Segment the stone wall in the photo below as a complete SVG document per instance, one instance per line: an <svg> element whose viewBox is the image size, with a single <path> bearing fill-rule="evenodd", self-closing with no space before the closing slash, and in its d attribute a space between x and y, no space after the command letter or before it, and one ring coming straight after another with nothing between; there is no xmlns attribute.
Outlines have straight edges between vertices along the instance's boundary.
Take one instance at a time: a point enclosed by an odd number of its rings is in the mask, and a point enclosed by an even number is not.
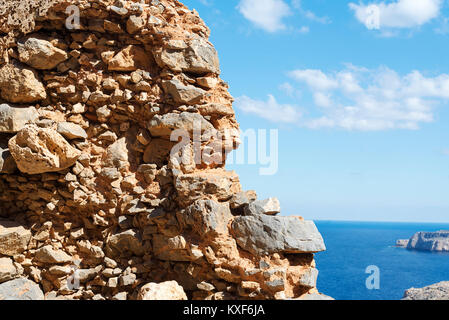
<svg viewBox="0 0 449 320"><path fill-rule="evenodd" d="M317 274L312 253L325 250L323 239L313 223L298 217L281 217L278 199L258 200L255 191L242 191L237 174L224 170L226 153L239 146L239 133L227 84L219 78L220 70L217 52L208 40L209 30L195 11L191 11L176 0L116 1L57 0L12 1L0 2L0 265L0 286L15 287L18 278L26 278L39 285L47 298L96 299L153 299L170 297L184 299L270 299L303 298L317 294L316 282ZM80 25L66 24L72 11L70 5L76 5L80 12ZM173 133L180 131L184 144L169 140Z"/></svg>

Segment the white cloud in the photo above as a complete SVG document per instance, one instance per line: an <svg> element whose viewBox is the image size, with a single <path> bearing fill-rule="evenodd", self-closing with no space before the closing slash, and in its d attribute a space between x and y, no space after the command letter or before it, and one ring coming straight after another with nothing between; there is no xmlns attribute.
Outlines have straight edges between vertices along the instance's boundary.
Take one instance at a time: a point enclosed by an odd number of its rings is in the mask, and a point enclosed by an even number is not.
<svg viewBox="0 0 449 320"><path fill-rule="evenodd" d="M354 12L357 19L369 29L400 28L409 28L418 27L430 21L439 15L443 5L443 0L398 0L388 3L382 2L366 4L361 3L357 4L350 2L349 6Z"/></svg>
<svg viewBox="0 0 449 320"><path fill-rule="evenodd" d="M290 8L286 2L282 0L241 0L237 7L241 14L247 19L257 26L269 32L275 32L286 28L283 19L291 14Z"/></svg>
<svg viewBox="0 0 449 320"><path fill-rule="evenodd" d="M433 122L435 106L449 100L449 74L444 74L434 77L426 77L418 71L414 71L404 76L400 76L397 72L385 67L372 70L354 67L350 65L345 69L335 73L325 73L320 70L294 70L288 74L311 92L316 107L321 114L317 118L303 119L302 124L311 128L336 127L352 130L381 130L402 128L403 129L418 129L422 123Z"/></svg>
<svg viewBox="0 0 449 320"><path fill-rule="evenodd" d="M312 11L303 9L302 2L301 0L292 0L292 6L296 9L304 16L308 19L312 21L324 24L328 24L332 22L331 21L327 16L322 17L318 16L313 12Z"/></svg>
<svg viewBox="0 0 449 320"><path fill-rule="evenodd" d="M235 107L247 114L252 114L270 121L280 123L298 123L301 117L301 113L296 106L291 105L287 104L279 104L273 95L268 95L268 101L254 100L246 96L243 96L236 99L235 103Z"/></svg>

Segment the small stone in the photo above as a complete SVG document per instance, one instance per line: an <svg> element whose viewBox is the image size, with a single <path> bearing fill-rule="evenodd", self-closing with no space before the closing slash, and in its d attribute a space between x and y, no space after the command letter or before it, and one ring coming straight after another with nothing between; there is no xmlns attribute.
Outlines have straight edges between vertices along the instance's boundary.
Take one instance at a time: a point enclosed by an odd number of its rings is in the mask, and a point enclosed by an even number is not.
<svg viewBox="0 0 449 320"><path fill-rule="evenodd" d="M10 256L14 256L23 252L27 249L28 244L31 238L31 232L18 224L13 222L5 221L0 221L0 254Z"/></svg>
<svg viewBox="0 0 449 320"><path fill-rule="evenodd" d="M17 277L18 276L16 267L14 265L12 259L8 258L0 258L0 283L11 280Z"/></svg>
<svg viewBox="0 0 449 320"><path fill-rule="evenodd" d="M115 294L112 298L112 300L119 300L123 301L127 300L127 297L128 293L126 292L122 292Z"/></svg>
<svg viewBox="0 0 449 320"><path fill-rule="evenodd" d="M231 200L230 201L230 206L232 209L236 209L244 207L244 206L249 204L254 201L257 200L257 195L255 191L246 191L244 192L240 192L232 196Z"/></svg>
<svg viewBox="0 0 449 320"><path fill-rule="evenodd" d="M68 254L61 250L55 250L51 245L47 245L37 250L35 254L35 259L40 262L44 263L53 264L61 264L66 263L72 261L72 257L68 255Z"/></svg>
<svg viewBox="0 0 449 320"><path fill-rule="evenodd" d="M119 277L119 282L120 286L130 286L134 284L137 278L136 275L131 273L131 274L126 275Z"/></svg>
<svg viewBox="0 0 449 320"><path fill-rule="evenodd" d="M192 105L199 103L204 96L206 92L204 90L191 85L186 85L182 84L179 80L169 80L162 83L163 88L166 93L170 94L176 103Z"/></svg>
<svg viewBox="0 0 449 320"><path fill-rule="evenodd" d="M69 122L59 122L57 128L57 132L64 136L66 138L71 140L72 139L85 139L88 137L86 131L80 126L76 124Z"/></svg>
<svg viewBox="0 0 449 320"><path fill-rule="evenodd" d="M134 15L131 15L127 22L127 32L131 34L134 34L141 30L145 25L145 21L142 17L138 17Z"/></svg>
<svg viewBox="0 0 449 320"><path fill-rule="evenodd" d="M39 115L37 111L34 107L22 108L15 107L11 107L7 104L0 104L0 132L15 133L19 131L24 128L27 124L34 123L39 119Z"/></svg>
<svg viewBox="0 0 449 320"><path fill-rule="evenodd" d="M280 208L280 203L278 199L276 198L268 198L270 199L254 201L248 204L244 209L245 216L246 215L259 215L263 214L268 215L275 215L279 213L280 213L281 209Z"/></svg>
<svg viewBox="0 0 449 320"><path fill-rule="evenodd" d="M36 69L45 70L49 70L54 68L60 63L68 59L68 54L64 51L54 46L48 41L30 37L25 40L19 41L17 45L19 54L19 58L21 62L25 63L32 67Z"/></svg>
<svg viewBox="0 0 449 320"><path fill-rule="evenodd" d="M143 286L139 291L137 299L140 300L187 300L187 297L185 293L183 288L175 281L166 281L168 282L156 283L150 283Z"/></svg>
<svg viewBox="0 0 449 320"><path fill-rule="evenodd" d="M140 47L133 45L129 45L114 56L108 63L108 69L111 71L133 71L139 69L148 69L148 63L150 60L145 51Z"/></svg>
<svg viewBox="0 0 449 320"><path fill-rule="evenodd" d="M197 288L200 290L206 291L210 292L208 291L212 291L216 288L213 285L207 282L204 281L202 282L198 284L197 283Z"/></svg>

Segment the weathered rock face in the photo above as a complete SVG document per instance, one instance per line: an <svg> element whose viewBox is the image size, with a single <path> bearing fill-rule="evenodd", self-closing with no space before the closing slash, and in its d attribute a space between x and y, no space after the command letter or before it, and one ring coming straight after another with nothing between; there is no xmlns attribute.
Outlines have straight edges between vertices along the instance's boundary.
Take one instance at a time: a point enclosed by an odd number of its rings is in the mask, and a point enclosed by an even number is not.
<svg viewBox="0 0 449 320"><path fill-rule="evenodd" d="M402 300L449 300L449 282L445 281L447 282L442 282L435 284L422 288L412 288L405 291L404 296Z"/></svg>
<svg viewBox="0 0 449 320"><path fill-rule="evenodd" d="M428 251L449 251L449 231L440 231L438 232L419 232L412 236L407 245L407 249L413 250Z"/></svg>
<svg viewBox="0 0 449 320"><path fill-rule="evenodd" d="M239 145L239 127L236 121L227 84L221 80L217 52L208 40L209 30L195 11L191 11L176 0L142 1L108 0L91 1L83 0L0 0L0 225L0 283L0 299L18 298L41 299L43 290L47 299L142 299L293 299L317 296L316 282L318 274L312 254L325 249L323 240L312 222L295 217L275 216L282 210L276 198L258 200L255 191L242 191L238 175L225 169L226 155ZM73 25L66 12L68 5L77 5L80 10L80 26Z"/></svg>

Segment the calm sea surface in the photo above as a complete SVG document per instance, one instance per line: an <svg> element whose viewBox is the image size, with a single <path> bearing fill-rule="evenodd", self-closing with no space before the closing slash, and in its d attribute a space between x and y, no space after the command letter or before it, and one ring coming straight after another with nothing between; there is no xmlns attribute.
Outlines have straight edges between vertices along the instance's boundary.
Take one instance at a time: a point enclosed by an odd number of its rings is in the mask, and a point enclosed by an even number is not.
<svg viewBox="0 0 449 320"><path fill-rule="evenodd" d="M435 253L411 251L394 247L396 239L408 239L417 231L428 231L449 230L449 224L413 223L347 222L323 221L315 221L315 222L325 241L327 248L326 252L316 254L317 267L320 273L318 279L318 288L321 292L339 300L397 300L402 298L405 290L412 287L421 287L442 281L449 281L449 253ZM380 290L369 290L366 286L366 279L371 275L365 273L367 266L377 266L380 271Z"/></svg>

